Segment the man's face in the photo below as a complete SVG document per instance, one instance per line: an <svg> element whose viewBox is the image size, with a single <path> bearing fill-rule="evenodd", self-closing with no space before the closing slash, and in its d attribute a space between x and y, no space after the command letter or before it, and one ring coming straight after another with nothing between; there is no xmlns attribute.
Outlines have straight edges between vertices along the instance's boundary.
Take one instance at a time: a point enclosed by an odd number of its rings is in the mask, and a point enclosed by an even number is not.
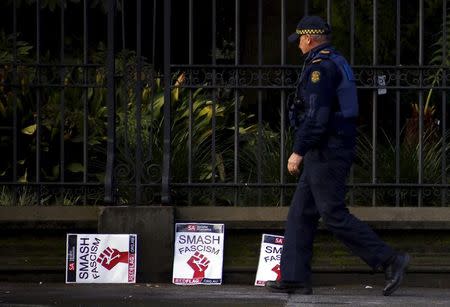
<svg viewBox="0 0 450 307"><path fill-rule="evenodd" d="M300 50L301 50L303 54L307 53L311 49L310 45L311 39L310 35L306 34L302 35L301 35L299 39L299 44L298 46Z"/></svg>

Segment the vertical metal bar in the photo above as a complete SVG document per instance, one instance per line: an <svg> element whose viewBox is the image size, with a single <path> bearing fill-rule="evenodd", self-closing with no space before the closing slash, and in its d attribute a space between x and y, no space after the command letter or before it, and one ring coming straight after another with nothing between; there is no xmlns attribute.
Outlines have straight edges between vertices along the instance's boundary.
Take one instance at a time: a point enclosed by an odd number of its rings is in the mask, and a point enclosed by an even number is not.
<svg viewBox="0 0 450 307"><path fill-rule="evenodd" d="M215 183L216 179L216 162L217 164L216 157L216 106L217 103L216 98L216 91L213 87L212 94L212 136L211 134L212 142L211 150L212 158L212 183ZM216 64L216 43L217 37L216 39L217 13L217 0L212 0L212 50L212 64L214 68ZM213 69L212 78L212 84L214 88L216 81L216 71L217 70ZM212 195L212 203L215 204L216 195L215 194L216 190L213 186Z"/></svg>
<svg viewBox="0 0 450 307"><path fill-rule="evenodd" d="M157 0L153 0L153 18L152 37L152 63L154 70L155 68L155 64L156 46L156 29L157 21L156 23L157 11Z"/></svg>
<svg viewBox="0 0 450 307"><path fill-rule="evenodd" d="M136 121L136 141L135 164L135 200L137 205L142 203L142 156L142 133L141 135L142 125L141 121L142 117L141 111L142 103L142 45L141 41L142 37L142 0L137 0L136 13L136 60L136 85L135 89L136 101L136 107L135 111Z"/></svg>
<svg viewBox="0 0 450 307"><path fill-rule="evenodd" d="M418 183L421 184L423 183L423 133L424 135L423 116L424 109L423 100L423 90L419 90L419 130L418 163ZM423 41L424 29L424 11L423 0L419 0L419 58L420 74L419 76L420 86L422 86L423 76L422 65L423 67L423 49L424 45ZM419 188L418 193L418 206L421 207L423 202L422 192L422 188Z"/></svg>
<svg viewBox="0 0 450 307"><path fill-rule="evenodd" d="M355 0L351 0L350 3L350 64L354 66L355 56L355 9Z"/></svg>
<svg viewBox="0 0 450 307"><path fill-rule="evenodd" d="M350 65L354 66L354 58L355 52L354 48L355 40L355 4L355 0L350 0ZM354 188L351 188L350 191L349 196L349 200L350 206L354 206ZM350 171L349 182L351 186L354 182L354 166L352 165Z"/></svg>
<svg viewBox="0 0 450 307"><path fill-rule="evenodd" d="M41 163L41 100L40 99L41 93L39 85L36 89L36 152L36 181L38 192L38 204L41 204L41 190L40 183L41 179L40 175ZM40 12L40 0L37 0L36 3L36 84L40 85L40 54L41 44L40 39L41 41L40 33L41 29Z"/></svg>
<svg viewBox="0 0 450 307"><path fill-rule="evenodd" d="M235 102L234 111L234 172L233 181L237 185L239 181L239 123L240 118L239 114L240 106L240 100L238 91L235 87L234 92L234 98ZM240 0L235 0L235 65L236 69L235 76L235 86L237 87L239 83L239 72L238 68L239 62L240 52ZM240 188L236 187L234 195L234 205L237 206L239 201L239 189Z"/></svg>
<svg viewBox="0 0 450 307"><path fill-rule="evenodd" d="M65 57L64 43L65 41L64 37L65 35L65 6L64 0L60 0L60 36L60 65L61 63L60 72L60 80L61 84L60 95L60 179L63 184L65 181L65 148L64 141L65 119L65 75L66 71L64 67Z"/></svg>
<svg viewBox="0 0 450 307"><path fill-rule="evenodd" d="M13 182L16 183L18 179L17 177L18 151L18 136L17 129L18 131L17 106L17 86L19 83L17 71L17 63L18 59L17 58L18 54L17 45L17 34L18 36L17 27L17 6L16 1L18 0L13 0L13 98L13 158ZM18 190L14 189L14 196L16 197L16 191Z"/></svg>
<svg viewBox="0 0 450 307"><path fill-rule="evenodd" d="M193 165L192 152L192 144L193 122L193 93L191 87L189 90L189 106L188 131L189 135L188 138L188 184L192 184L192 169ZM193 65L193 43L194 35L193 37L194 32L193 25L193 0L189 0L189 65ZM189 188L188 199L188 204L192 206L192 188Z"/></svg>
<svg viewBox="0 0 450 307"><path fill-rule="evenodd" d="M374 89L372 95L372 182L374 185L377 181L377 163L376 159L377 131L376 132L377 126L377 91L378 90ZM373 59L372 59L374 68L377 64L377 15L378 1L374 0L373 3ZM373 187L372 194L372 206L376 206L376 191ZM374 75L375 81L376 82L377 75Z"/></svg>
<svg viewBox="0 0 450 307"><path fill-rule="evenodd" d="M170 179L171 143L171 73L170 69L171 55L171 4L172 0L165 0L164 3L164 87L164 134L163 161L162 184L162 193L161 200L163 204L171 204L170 185Z"/></svg>
<svg viewBox="0 0 450 307"><path fill-rule="evenodd" d="M286 112L285 107L286 93L284 89L281 90L280 105L280 110L281 115L280 124L280 180L281 187L280 192L280 206L284 206L285 200L285 190L284 186L286 183L285 179L286 159L285 157L286 153L286 143L285 139L286 131L285 132L286 124ZM286 0L281 0L281 34L280 32L281 40L281 52L280 56L281 60L281 65L284 66L286 65ZM281 76L282 86L284 86L285 73L283 67Z"/></svg>
<svg viewBox="0 0 450 307"><path fill-rule="evenodd" d="M327 0L327 22L330 26L331 25L332 19L332 13L331 0Z"/></svg>
<svg viewBox="0 0 450 307"><path fill-rule="evenodd" d="M396 93L396 120L395 127L396 125L395 150L395 183L398 184L400 183L400 127L400 92L397 88ZM400 0L396 0L396 70L396 86L399 87L400 85L400 72L399 70L400 66L401 48L400 44L401 42L400 38L401 32L401 5ZM395 188L395 204L397 208L400 204L400 192L399 188Z"/></svg>
<svg viewBox="0 0 450 307"><path fill-rule="evenodd" d="M157 25L156 21L157 15L157 0L153 0L153 12L152 19L153 17L152 32L152 56L151 60L152 66L152 78L151 82L150 117L150 121L153 122L154 116L154 96L156 89L155 83L156 73L156 63L155 59L156 53L156 31ZM153 141L151 141L149 143L149 153L150 151L149 159L152 160L153 158ZM149 134L150 140L154 140L154 132L152 127Z"/></svg>
<svg viewBox="0 0 450 307"><path fill-rule="evenodd" d="M446 185L447 181L446 161L447 135L447 124L446 120L447 108L447 98L446 91L444 88L442 91L442 136L441 171L441 183ZM442 17L443 31L442 42L443 40L442 51L443 64L442 79L442 86L445 87L447 86L446 77L448 68L447 61L447 10L447 1L445 0L443 2L443 13ZM441 192L441 205L446 207L447 201L447 193L448 189L442 187Z"/></svg>
<svg viewBox="0 0 450 307"><path fill-rule="evenodd" d="M305 0L304 3L304 15L308 15L309 13L309 0Z"/></svg>
<svg viewBox="0 0 450 307"><path fill-rule="evenodd" d="M257 174L257 181L259 185L262 183L262 163L261 159L262 155L263 135L262 118L262 90L258 89L258 143ZM261 68L263 60L262 45L262 29L263 15L262 0L258 0L258 66ZM262 192L261 188L258 188L258 205L261 206L262 196ZM258 78L258 85L261 86L262 82L261 70L259 68Z"/></svg>
<svg viewBox="0 0 450 307"><path fill-rule="evenodd" d="M193 0L189 0L189 57L188 62L189 60L189 65L192 65L194 62L194 31L193 12L194 8L193 7Z"/></svg>
<svg viewBox="0 0 450 307"><path fill-rule="evenodd" d="M125 50L126 46L126 37L125 32L126 34L125 27L125 0L122 0L121 13L121 25L122 43L122 50Z"/></svg>
<svg viewBox="0 0 450 307"><path fill-rule="evenodd" d="M115 149L116 136L115 131L115 87L114 76L115 72L114 53L114 24L115 4L115 0L108 0L107 7L107 82L107 158L105 180L105 203L114 203L114 183Z"/></svg>
<svg viewBox="0 0 450 307"><path fill-rule="evenodd" d="M88 115L88 90L85 86L83 89L83 146L83 180L84 188L83 186L84 193L83 197L85 206L87 203L87 196L86 189L88 169ZM88 61L88 33L87 10L87 0L83 0L83 66L84 64L83 73L83 84L86 85L88 77L88 67L87 69Z"/></svg>

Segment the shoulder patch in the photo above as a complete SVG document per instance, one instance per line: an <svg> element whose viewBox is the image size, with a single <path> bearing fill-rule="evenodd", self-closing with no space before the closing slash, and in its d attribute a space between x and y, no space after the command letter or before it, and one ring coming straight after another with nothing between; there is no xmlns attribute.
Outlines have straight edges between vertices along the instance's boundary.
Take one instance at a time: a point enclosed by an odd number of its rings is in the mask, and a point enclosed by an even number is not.
<svg viewBox="0 0 450 307"><path fill-rule="evenodd" d="M317 83L320 79L320 71L316 71L318 70L314 71L311 74L311 80L313 83Z"/></svg>
<svg viewBox="0 0 450 307"><path fill-rule="evenodd" d="M326 50L322 50L318 53L325 54L330 54L330 50L324 49Z"/></svg>
<svg viewBox="0 0 450 307"><path fill-rule="evenodd" d="M312 63L318 63L322 61L323 60L319 58L314 60L313 59Z"/></svg>

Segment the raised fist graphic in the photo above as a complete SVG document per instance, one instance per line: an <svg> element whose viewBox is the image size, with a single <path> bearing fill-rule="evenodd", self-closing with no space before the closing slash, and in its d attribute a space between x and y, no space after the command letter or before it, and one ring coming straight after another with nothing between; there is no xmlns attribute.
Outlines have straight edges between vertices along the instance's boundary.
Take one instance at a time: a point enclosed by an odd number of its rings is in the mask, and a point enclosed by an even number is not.
<svg viewBox="0 0 450 307"><path fill-rule="evenodd" d="M116 249L108 247L98 256L97 261L99 263L108 270L110 270L115 267L118 263L128 263L128 252L121 252Z"/></svg>
<svg viewBox="0 0 450 307"><path fill-rule="evenodd" d="M278 264L276 265L272 268L272 271L276 273L277 275L277 276L276 280L279 281L281 280L281 276L280 265Z"/></svg>
<svg viewBox="0 0 450 307"><path fill-rule="evenodd" d="M195 253L187 262L190 267L194 270L194 273L193 278L204 278L205 270L207 269L210 262L204 255L198 252L195 252Z"/></svg>

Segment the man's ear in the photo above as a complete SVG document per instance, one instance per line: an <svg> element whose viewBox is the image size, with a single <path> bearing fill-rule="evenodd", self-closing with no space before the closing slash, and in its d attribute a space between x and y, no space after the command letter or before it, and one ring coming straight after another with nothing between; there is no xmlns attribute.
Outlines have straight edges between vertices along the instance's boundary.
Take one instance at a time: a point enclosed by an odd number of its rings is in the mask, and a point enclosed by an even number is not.
<svg viewBox="0 0 450 307"><path fill-rule="evenodd" d="M311 42L312 42L311 37L309 34L307 35L306 36L308 46Z"/></svg>

